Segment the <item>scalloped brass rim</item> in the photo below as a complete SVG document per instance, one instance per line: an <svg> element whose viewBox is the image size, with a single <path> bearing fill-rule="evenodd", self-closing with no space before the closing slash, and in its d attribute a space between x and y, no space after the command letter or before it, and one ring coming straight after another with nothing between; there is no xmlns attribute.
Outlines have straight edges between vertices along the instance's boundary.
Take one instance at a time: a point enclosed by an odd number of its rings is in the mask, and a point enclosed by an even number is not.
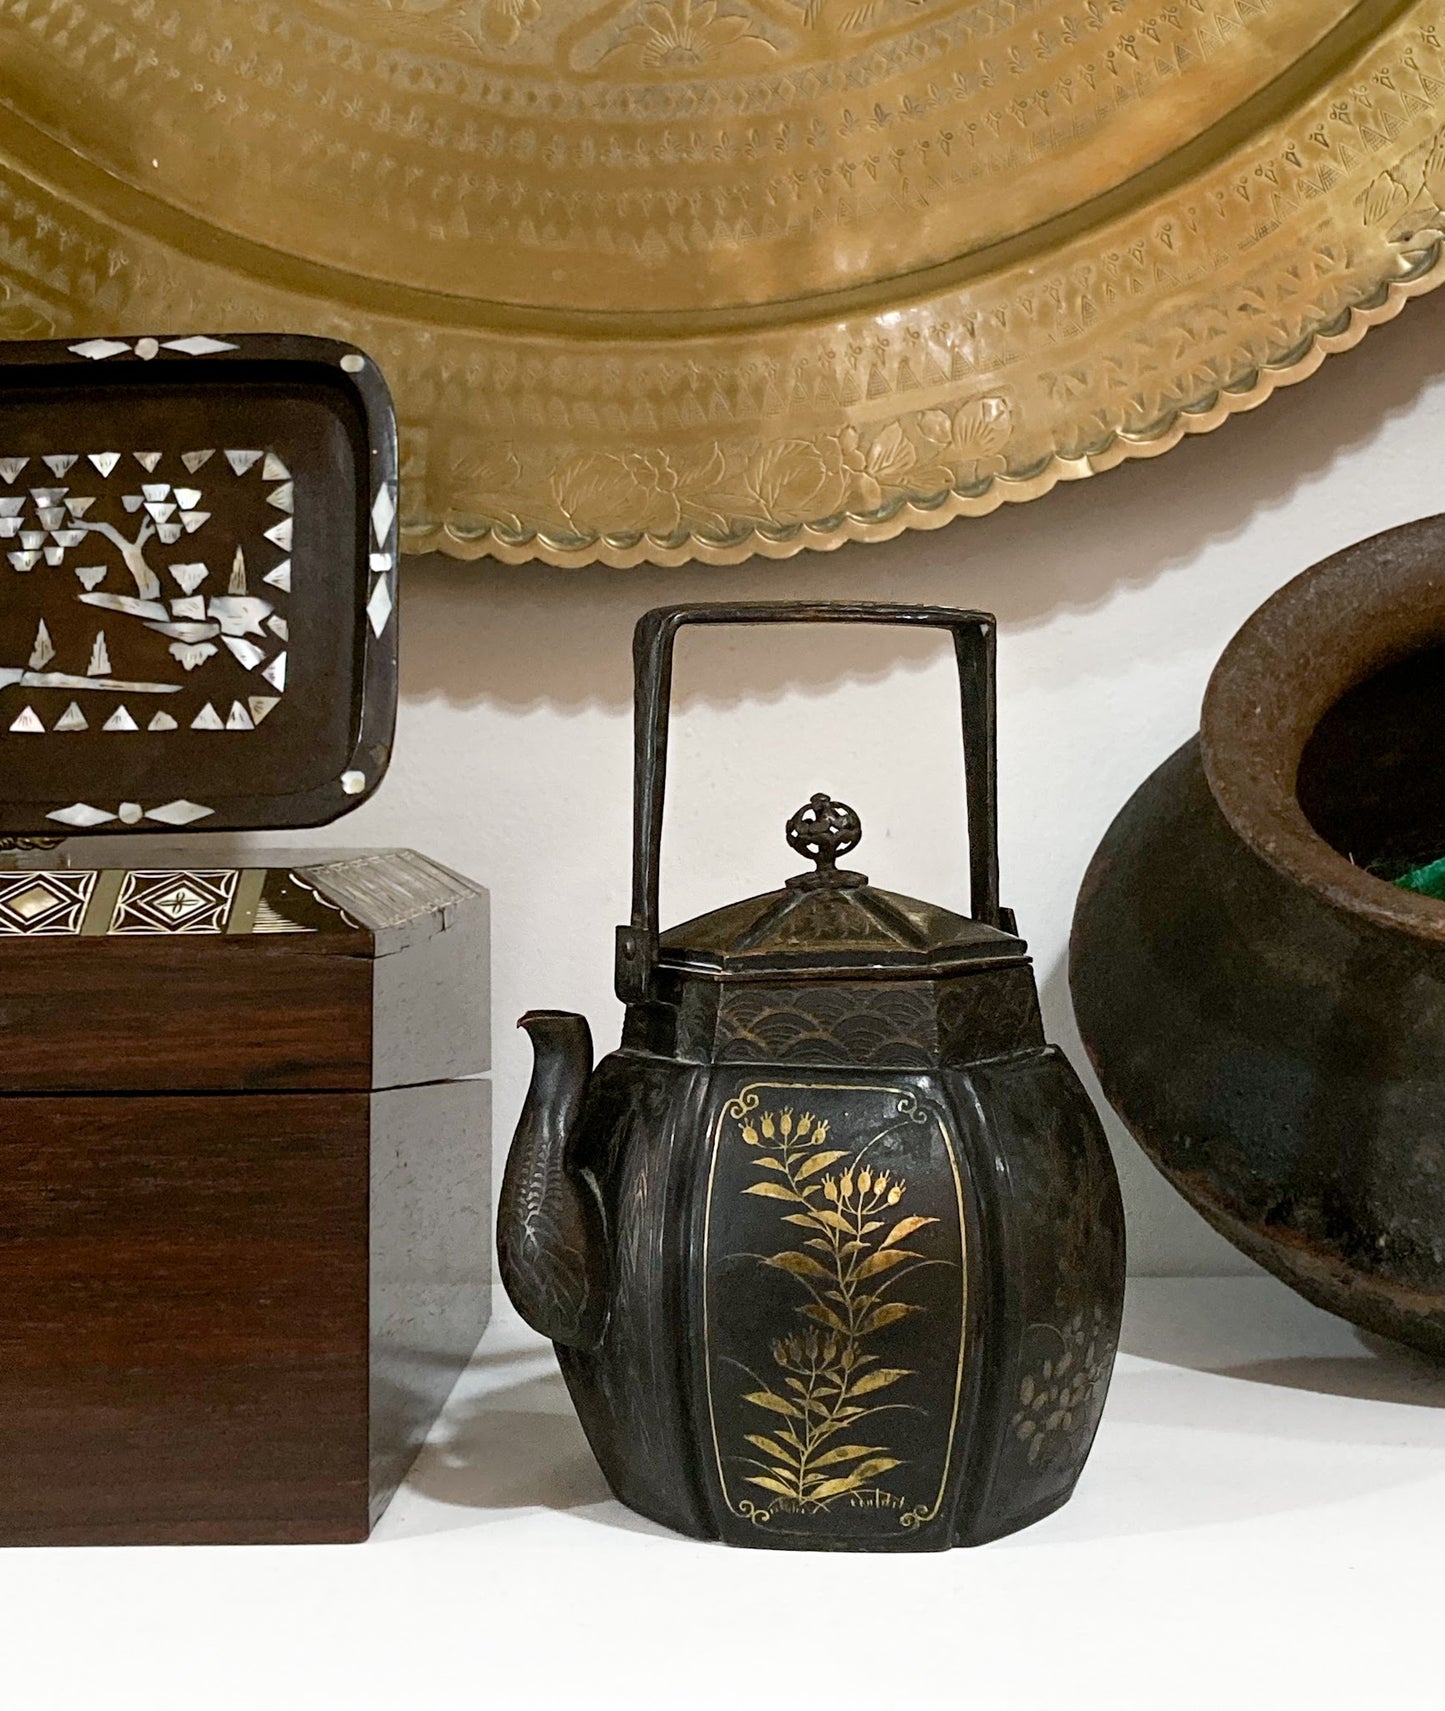
<svg viewBox="0 0 1445 1711"><path fill-rule="evenodd" d="M782 561L808 551L829 552L851 542L880 543L909 532L937 530L960 518L985 516L1007 504L1023 503L1042 496L1062 482L1080 481L1136 460L1153 459L1174 448L1183 438L1212 432L1232 417L1259 408L1278 390L1312 376L1327 357L1356 347L1371 329L1394 320L1412 298L1427 294L1445 282L1445 241L1437 239L1407 279L1388 282L1378 303L1348 307L1343 328L1316 332L1295 361L1262 367L1247 388L1224 390L1196 406L1182 406L1156 434L1117 434L1105 448L1078 459L1053 458L1043 470L1024 478L992 477L983 493L940 492L933 502L906 501L885 516L845 516L842 521L798 525L782 539L756 529L739 542L716 543L692 534L679 545L647 538L626 546L601 536L580 546L546 538L540 531L529 540L515 543L499 538L493 530L471 531L453 525L422 522L402 526L403 549L411 554L442 553L468 562L487 557L515 566L541 562L562 570L600 565L623 570L648 565L674 569L691 563L730 567L757 556Z"/></svg>
<svg viewBox="0 0 1445 1711"><path fill-rule="evenodd" d="M402 431L402 538L407 551L560 566L727 565L933 529L1166 450L1296 383L1445 277L1445 0L841 0L282 0L265 10L179 0L185 30L164 35L126 0L74 0L64 9L0 0L0 337L286 329L344 338L371 351L391 381Z"/></svg>

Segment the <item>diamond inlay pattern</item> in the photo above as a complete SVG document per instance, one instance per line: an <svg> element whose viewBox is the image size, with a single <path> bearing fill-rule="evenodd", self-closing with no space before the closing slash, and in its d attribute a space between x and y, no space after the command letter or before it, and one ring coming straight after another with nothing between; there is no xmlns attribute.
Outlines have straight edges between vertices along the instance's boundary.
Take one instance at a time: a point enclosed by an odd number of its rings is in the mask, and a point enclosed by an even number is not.
<svg viewBox="0 0 1445 1711"><path fill-rule="evenodd" d="M237 870L169 871L161 872L132 871L126 875L109 932L114 935L169 934L223 934L240 878Z"/></svg>
<svg viewBox="0 0 1445 1711"><path fill-rule="evenodd" d="M0 882L0 936L57 936L78 934L97 876L95 872L23 874L6 875Z"/></svg>

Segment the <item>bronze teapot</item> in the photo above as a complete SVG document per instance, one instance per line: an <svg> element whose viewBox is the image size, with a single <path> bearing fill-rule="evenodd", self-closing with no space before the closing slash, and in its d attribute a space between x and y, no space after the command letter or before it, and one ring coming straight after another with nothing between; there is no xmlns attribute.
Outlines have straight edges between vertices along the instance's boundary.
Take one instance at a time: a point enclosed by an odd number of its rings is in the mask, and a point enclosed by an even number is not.
<svg viewBox="0 0 1445 1711"><path fill-rule="evenodd" d="M627 1006L622 1046L593 1069L589 1029L582 1016L537 1010L524 1017L537 1059L499 1196L499 1255L504 1285L526 1321L552 1339L582 1424L614 1493L632 1509L688 1535L747 1545L882 1550L977 1544L1042 1518L1070 1496L1093 1440L1112 1368L1122 1304L1124 1237L1118 1184L1099 1121L1068 1061L1044 1040L1030 958L997 894L994 621L988 614L891 604L677 606L647 613L637 626L633 918L617 935L617 993ZM787 842L816 865L776 890L659 933L657 905L673 642L682 624L830 622L940 627L953 633L962 693L972 893L970 917L878 889L838 864L862 836L853 809L818 794L788 822Z"/></svg>

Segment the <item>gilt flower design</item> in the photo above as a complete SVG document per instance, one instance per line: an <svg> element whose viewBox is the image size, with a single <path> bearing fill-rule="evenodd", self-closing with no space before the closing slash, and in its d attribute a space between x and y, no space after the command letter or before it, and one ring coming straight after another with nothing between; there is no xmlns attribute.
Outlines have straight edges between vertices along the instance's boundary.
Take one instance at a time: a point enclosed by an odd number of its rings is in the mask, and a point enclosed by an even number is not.
<svg viewBox="0 0 1445 1711"><path fill-rule="evenodd" d="M1051 1341L1050 1353L1021 1379L1011 1427L1031 1463L1048 1465L1078 1457L1084 1433L1092 1431L1112 1367L1115 1344L1105 1325L1102 1310L1096 1306L1090 1318L1077 1311L1062 1329L1048 1326L1034 1327Z"/></svg>
<svg viewBox="0 0 1445 1711"><path fill-rule="evenodd" d="M902 1501L885 1480L907 1460L889 1441L879 1417L916 1404L905 1381L916 1378L914 1368L884 1364L889 1328L925 1309L896 1290L914 1271L939 1261L911 1242L940 1220L899 1211L909 1185L891 1170L870 1165L867 1154L881 1137L872 1134L860 1145L836 1145L829 1121L788 1108L750 1113L740 1121L740 1136L759 1175L742 1192L785 1205L781 1220L803 1234L790 1237L800 1245L754 1256L760 1265L791 1276L804 1294L796 1310L804 1325L769 1342L773 1371L742 1396L759 1415L759 1430L747 1433L746 1482L796 1514L817 1514L841 1499L886 1507Z"/></svg>

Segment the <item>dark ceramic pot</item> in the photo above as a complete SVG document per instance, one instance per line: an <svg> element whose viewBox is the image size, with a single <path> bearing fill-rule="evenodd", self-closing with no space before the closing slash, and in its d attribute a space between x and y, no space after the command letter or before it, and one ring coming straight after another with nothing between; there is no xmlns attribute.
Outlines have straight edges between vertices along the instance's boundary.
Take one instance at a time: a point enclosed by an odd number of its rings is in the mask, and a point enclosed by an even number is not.
<svg viewBox="0 0 1445 1711"><path fill-rule="evenodd" d="M1108 1098L1155 1164L1216 1229L1311 1300L1381 1334L1445 1355L1445 905L1372 875L1445 855L1445 519L1433 518L1390 531L1339 553L1292 581L1249 620L1220 659L1206 693L1200 733L1145 782L1107 832L1084 881L1072 930L1072 989L1082 1035Z"/></svg>

